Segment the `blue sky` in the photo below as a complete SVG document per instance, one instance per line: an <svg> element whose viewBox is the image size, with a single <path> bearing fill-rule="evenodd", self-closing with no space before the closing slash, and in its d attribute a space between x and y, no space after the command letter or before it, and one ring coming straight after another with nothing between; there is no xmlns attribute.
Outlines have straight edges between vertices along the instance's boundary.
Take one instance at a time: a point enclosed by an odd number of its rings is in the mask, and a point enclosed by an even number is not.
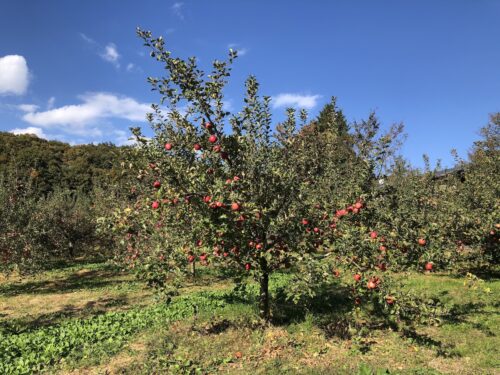
<svg viewBox="0 0 500 375"><path fill-rule="evenodd" d="M135 33L135 27L140 26L166 38L170 50L181 56L197 56L205 68L212 59L225 57L229 45L241 51L233 71L233 79L226 92L228 105L236 110L240 107L244 79L254 73L261 82L262 94L274 97L276 121L281 120L285 105L307 106L313 117L333 94L349 120L362 120L374 109L385 127L396 122L404 122L408 138L401 152L415 165L422 165L422 154L426 152L434 163L439 158L448 166L454 164L449 151L455 147L464 158L477 136L478 129L488 121L488 114L500 110L500 0L332 1L257 0L251 1L218 0L210 1L113 1L107 0L55 1L2 0L0 7L0 131L34 132L46 138L76 143L109 141L120 144L126 142L131 125L149 126L144 121L144 112L159 98L147 87L146 76L161 74L161 67L149 57Z"/></svg>

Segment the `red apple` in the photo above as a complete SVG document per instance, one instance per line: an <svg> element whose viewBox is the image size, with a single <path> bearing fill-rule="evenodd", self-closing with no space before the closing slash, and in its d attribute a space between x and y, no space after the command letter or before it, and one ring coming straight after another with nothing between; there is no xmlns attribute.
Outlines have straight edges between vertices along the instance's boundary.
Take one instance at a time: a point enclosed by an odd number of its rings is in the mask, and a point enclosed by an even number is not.
<svg viewBox="0 0 500 375"><path fill-rule="evenodd" d="M246 263L245 266L245 268L248 272L251 268L251 267L250 263Z"/></svg>
<svg viewBox="0 0 500 375"><path fill-rule="evenodd" d="M194 144L193 148L194 148L195 151L197 151L201 150L201 145L199 144Z"/></svg>
<svg viewBox="0 0 500 375"><path fill-rule="evenodd" d="M241 208L241 207L237 202L233 202L231 205L231 210L235 211L239 211Z"/></svg>
<svg viewBox="0 0 500 375"><path fill-rule="evenodd" d="M376 282L371 279L372 280L368 281L367 286L367 288L371 290L371 289L375 289L377 286Z"/></svg>
<svg viewBox="0 0 500 375"><path fill-rule="evenodd" d="M211 135L208 139L208 140L210 143L214 143L217 142L217 136L213 135Z"/></svg>
<svg viewBox="0 0 500 375"><path fill-rule="evenodd" d="M303 218L301 222L303 225L308 225L309 223L309 221L307 219Z"/></svg>
<svg viewBox="0 0 500 375"><path fill-rule="evenodd" d="M371 233L370 231L370 237L371 239L375 239L379 236L378 235L376 231L372 231Z"/></svg>
<svg viewBox="0 0 500 375"><path fill-rule="evenodd" d="M334 273L334 276L338 278L339 276L340 278L340 271L338 270L334 270L333 275Z"/></svg>
<svg viewBox="0 0 500 375"><path fill-rule="evenodd" d="M362 204L361 202L357 202L354 204L354 208L359 210L360 209L361 209L363 205Z"/></svg>
<svg viewBox="0 0 500 375"><path fill-rule="evenodd" d="M340 209L342 210L337 210L336 213L336 217L340 217L339 218L343 216L347 215L347 211L344 209Z"/></svg>
<svg viewBox="0 0 500 375"><path fill-rule="evenodd" d="M318 227L314 227L313 231L316 233L319 233L320 229Z"/></svg>
<svg viewBox="0 0 500 375"><path fill-rule="evenodd" d="M220 145L216 145L213 147L213 151L217 153L221 152L221 147Z"/></svg>
<svg viewBox="0 0 500 375"><path fill-rule="evenodd" d="M425 265L425 270L430 271L433 269L433 263L429 262L428 261Z"/></svg>
<svg viewBox="0 0 500 375"><path fill-rule="evenodd" d="M426 240L423 238L419 238L418 240L418 244L421 246L425 246L426 244Z"/></svg>
<svg viewBox="0 0 500 375"><path fill-rule="evenodd" d="M205 203L209 203L211 201L211 197L209 196L205 196L203 199L203 200Z"/></svg>
<svg viewBox="0 0 500 375"><path fill-rule="evenodd" d="M171 143L166 143L165 145L165 149L168 151L172 149L172 147L173 147Z"/></svg>
<svg viewBox="0 0 500 375"><path fill-rule="evenodd" d="M159 189L161 186L161 182L159 181L155 181L153 184L154 188Z"/></svg>
<svg viewBox="0 0 500 375"><path fill-rule="evenodd" d="M193 255L189 255L188 258L187 257L189 263L190 263L194 262L195 258L195 256Z"/></svg>
<svg viewBox="0 0 500 375"><path fill-rule="evenodd" d="M158 209L160 205L161 204L157 201L154 201L151 206L153 210L154 209Z"/></svg>
<svg viewBox="0 0 500 375"><path fill-rule="evenodd" d="M359 282L362 278L363 277L359 274L355 274L354 277L355 281Z"/></svg>
<svg viewBox="0 0 500 375"><path fill-rule="evenodd" d="M263 244L259 243L254 247L258 250L261 250L263 246L261 245Z"/></svg>
<svg viewBox="0 0 500 375"><path fill-rule="evenodd" d="M379 247L379 250L383 252L387 251L387 250L386 246L382 245Z"/></svg>
<svg viewBox="0 0 500 375"><path fill-rule="evenodd" d="M388 296L384 299L386 299L387 304L391 305L394 304L394 297L390 296Z"/></svg>
<svg viewBox="0 0 500 375"><path fill-rule="evenodd" d="M211 122L207 122L205 123L205 127L207 130L211 130L213 128L213 124Z"/></svg>

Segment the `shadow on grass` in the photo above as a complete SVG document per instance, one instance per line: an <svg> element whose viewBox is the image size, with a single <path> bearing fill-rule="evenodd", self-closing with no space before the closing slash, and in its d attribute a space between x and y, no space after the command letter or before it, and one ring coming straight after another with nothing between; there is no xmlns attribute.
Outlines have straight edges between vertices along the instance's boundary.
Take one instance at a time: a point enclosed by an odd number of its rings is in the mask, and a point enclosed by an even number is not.
<svg viewBox="0 0 500 375"><path fill-rule="evenodd" d="M495 337L497 335L491 329L484 324L470 321L466 318L471 314L478 315L489 315L494 316L498 315L498 311L486 311L485 308L487 304L480 302L476 303L472 303L460 304L455 304L444 317L444 322L452 324L468 324L473 328L479 330L487 336L491 337ZM491 305L497 310L500 306L500 303L498 302Z"/></svg>
<svg viewBox="0 0 500 375"><path fill-rule="evenodd" d="M348 297L348 290L336 284L332 284L318 289L315 296L311 298L306 298L296 304L286 298L286 294L284 288L278 289L271 302L272 304L273 316L272 323L278 325L287 325L292 323L296 323L304 321L307 315L310 314L321 320L321 318L336 319L341 317L353 308L353 303Z"/></svg>
<svg viewBox="0 0 500 375"><path fill-rule="evenodd" d="M426 347L432 349L436 350L436 354L441 357L449 358L456 357L461 357L460 353L454 351L454 345L446 345L442 342L431 337L425 334L420 334L413 330L404 330L401 335L404 338L408 339L417 345Z"/></svg>
<svg viewBox="0 0 500 375"><path fill-rule="evenodd" d="M82 268L90 264L101 264L107 267L112 267L108 264L106 264L107 259L102 257L76 257L71 259L66 258L62 259L57 259L51 260L42 265L41 271L49 272L69 269L77 267Z"/></svg>
<svg viewBox="0 0 500 375"><path fill-rule="evenodd" d="M483 280L488 281L493 281L500 280L500 266L496 266L484 267L478 267L462 268L456 271L442 272L433 272L432 274L433 278L447 278L454 279L463 280L467 273L470 273L478 277Z"/></svg>
<svg viewBox="0 0 500 375"><path fill-rule="evenodd" d="M123 284L130 284L131 280L118 280L114 279L117 275L117 271L93 270L83 270L74 273L63 279L51 280L40 280L17 283L8 283L0 285L0 294L9 297L24 294L52 294L65 293L83 289L93 289L116 286Z"/></svg>
<svg viewBox="0 0 500 375"><path fill-rule="evenodd" d="M469 272L484 280L486 280L491 281L500 279L500 266L495 266L497 267L483 268L485 267L477 268L472 268L467 270L466 272Z"/></svg>
<svg viewBox="0 0 500 375"><path fill-rule="evenodd" d="M128 298L125 295L113 298L101 298L95 301L90 301L81 307L77 307L73 305L66 305L59 311L43 314L38 316L34 319L27 317L13 319L6 321L0 321L0 332L7 334L18 334L28 332L49 326L52 326L68 319L83 318L100 315L109 312L109 308L122 308L128 305Z"/></svg>

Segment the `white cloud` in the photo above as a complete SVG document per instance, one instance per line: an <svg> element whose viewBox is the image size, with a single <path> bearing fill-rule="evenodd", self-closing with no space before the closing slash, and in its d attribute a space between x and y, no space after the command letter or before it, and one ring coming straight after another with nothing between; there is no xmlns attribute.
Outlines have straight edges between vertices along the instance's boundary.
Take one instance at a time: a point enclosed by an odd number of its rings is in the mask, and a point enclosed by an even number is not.
<svg viewBox="0 0 500 375"><path fill-rule="evenodd" d="M243 56L247 54L248 50L247 48L241 47L236 43L229 43L227 47L236 51L238 55L239 56Z"/></svg>
<svg viewBox="0 0 500 375"><path fill-rule="evenodd" d="M22 95L26 93L29 83L30 76L29 75L29 71L26 60L23 56L15 55L8 55L0 58L0 95L6 95L10 94L17 95Z"/></svg>
<svg viewBox="0 0 500 375"><path fill-rule="evenodd" d="M116 130L113 132L115 135L114 143L119 146L126 145L133 145L137 142L132 138L132 134L129 133L131 132L127 132L122 130Z"/></svg>
<svg viewBox="0 0 500 375"><path fill-rule="evenodd" d="M133 63L128 63L126 66L126 71L130 73L135 72L140 72L142 73L143 71L141 67Z"/></svg>
<svg viewBox="0 0 500 375"><path fill-rule="evenodd" d="M317 105L317 101L321 98L321 95L304 95L288 93L282 93L272 98L272 105L274 108L283 107L295 107L307 109L312 109Z"/></svg>
<svg viewBox="0 0 500 375"><path fill-rule="evenodd" d="M96 43L93 39L89 37L85 34L83 33L79 33L80 37L86 42L90 44L96 44Z"/></svg>
<svg viewBox="0 0 500 375"><path fill-rule="evenodd" d="M66 133L90 136L98 136L102 134L100 127L107 124L107 120L114 118L140 122L144 122L146 113L151 111L149 104L144 103L140 103L129 97L115 95L107 93L98 92L96 93L88 93L79 97L84 102L80 104L68 105L45 111L26 113L22 119L30 124L44 128L56 128Z"/></svg>
<svg viewBox="0 0 500 375"><path fill-rule="evenodd" d="M22 134L34 134L40 138L47 139L47 137L44 133L42 129L37 127L28 127L26 128L19 128L13 129L9 132L17 135Z"/></svg>
<svg viewBox="0 0 500 375"><path fill-rule="evenodd" d="M110 42L104 47L99 43L85 34L80 32L79 34L83 41L85 41L95 53L96 53L104 60L113 64L116 68L120 68L120 61L121 56L115 43Z"/></svg>
<svg viewBox="0 0 500 375"><path fill-rule="evenodd" d="M110 44L106 45L104 50L100 55L104 60L110 62L118 68L120 67L119 60L121 56L118 52L116 45L113 43L108 43Z"/></svg>
<svg viewBox="0 0 500 375"><path fill-rule="evenodd" d="M50 97L47 103L47 109L49 110L53 108L54 106L55 101L55 97Z"/></svg>
<svg viewBox="0 0 500 375"><path fill-rule="evenodd" d="M142 69L133 63L128 63L126 67L126 71L129 72L141 72L142 70Z"/></svg>
<svg viewBox="0 0 500 375"><path fill-rule="evenodd" d="M24 112L29 112L27 113L35 112L39 107L38 105L32 104L21 104L16 106L18 109Z"/></svg>
<svg viewBox="0 0 500 375"><path fill-rule="evenodd" d="M182 11L183 5L184 7L184 3L180 2L176 2L172 5L171 9L174 14L179 18L182 20L184 20L184 15Z"/></svg>
<svg viewBox="0 0 500 375"><path fill-rule="evenodd" d="M223 101L223 110L230 112L234 111L234 106L233 108L232 100L227 100Z"/></svg>

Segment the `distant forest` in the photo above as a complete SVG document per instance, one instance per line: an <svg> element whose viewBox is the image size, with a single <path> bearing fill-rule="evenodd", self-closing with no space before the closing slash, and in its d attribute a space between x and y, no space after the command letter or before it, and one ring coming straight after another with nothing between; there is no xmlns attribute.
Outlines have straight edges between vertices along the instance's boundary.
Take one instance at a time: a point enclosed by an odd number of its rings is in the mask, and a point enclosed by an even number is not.
<svg viewBox="0 0 500 375"><path fill-rule="evenodd" d="M66 143L41 139L34 135L15 135L5 132L0 132L0 178L21 185L29 184L31 189L39 195L47 195L58 189L66 189L86 193L90 193L96 186L103 187L118 183L123 179L121 164L131 148L126 146L119 147L109 143L95 145L89 144L72 146Z"/></svg>

